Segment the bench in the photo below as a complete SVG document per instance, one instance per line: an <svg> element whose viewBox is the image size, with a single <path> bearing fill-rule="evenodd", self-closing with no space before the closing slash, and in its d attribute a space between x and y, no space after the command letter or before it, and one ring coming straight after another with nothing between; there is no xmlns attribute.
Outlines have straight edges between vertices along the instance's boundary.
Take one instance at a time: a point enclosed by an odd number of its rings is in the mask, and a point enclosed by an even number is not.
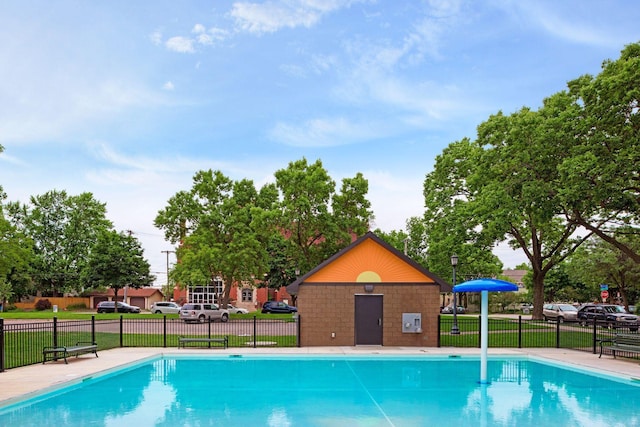
<svg viewBox="0 0 640 427"><path fill-rule="evenodd" d="M226 336L222 338L208 338L200 337L196 338L192 337L178 337L178 348L182 347L185 348L187 343L208 343L210 348L212 343L222 343L225 349L228 347L228 336Z"/></svg>
<svg viewBox="0 0 640 427"><path fill-rule="evenodd" d="M43 364L47 361L57 361L60 357L64 358L65 364L68 364L67 357L74 355L77 357L81 354L90 353L94 353L96 357L98 357L97 350L97 344L93 342L78 342L73 346L63 346L43 347Z"/></svg>
<svg viewBox="0 0 640 427"><path fill-rule="evenodd" d="M615 359L616 357L616 351L634 353L640 353L640 334L618 333L611 339L600 340L600 352L599 359L602 356L604 348L610 349ZM604 343L611 343L605 347Z"/></svg>

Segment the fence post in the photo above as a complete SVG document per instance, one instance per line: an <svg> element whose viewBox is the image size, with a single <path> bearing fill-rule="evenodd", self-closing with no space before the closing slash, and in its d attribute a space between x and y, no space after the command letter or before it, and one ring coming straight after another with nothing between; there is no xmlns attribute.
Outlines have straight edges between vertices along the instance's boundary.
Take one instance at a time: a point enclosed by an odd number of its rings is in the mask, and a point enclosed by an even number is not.
<svg viewBox="0 0 640 427"><path fill-rule="evenodd" d="M597 352L597 348L596 350L597 344L597 322L595 318L593 320L593 325L594 325L593 329L592 344L593 346L592 350L593 354L596 354Z"/></svg>
<svg viewBox="0 0 640 427"><path fill-rule="evenodd" d="M4 319L0 317L0 372L4 372L5 360L4 339Z"/></svg>
<svg viewBox="0 0 640 427"><path fill-rule="evenodd" d="M300 334L301 332L301 323L300 325L301 319L299 314L297 314L296 317L297 336L297 347L300 348L301 346Z"/></svg>
<svg viewBox="0 0 640 427"><path fill-rule="evenodd" d="M556 318L556 348L560 348L560 322L559 318Z"/></svg>
<svg viewBox="0 0 640 427"><path fill-rule="evenodd" d="M58 343L57 324L57 318L55 315L53 318L53 347L58 347Z"/></svg>
<svg viewBox="0 0 640 427"><path fill-rule="evenodd" d="M438 313L437 332L437 347L440 348L441 346L441 339L440 337L442 328L441 327L442 316L439 314Z"/></svg>
<svg viewBox="0 0 640 427"><path fill-rule="evenodd" d="M164 314L163 319L163 343L165 349L167 346L167 318L166 314Z"/></svg>
<svg viewBox="0 0 640 427"><path fill-rule="evenodd" d="M254 319L253 335L253 347L256 348L257 348L257 317L255 314L253 318Z"/></svg>
<svg viewBox="0 0 640 427"><path fill-rule="evenodd" d="M91 318L91 342L97 344L96 337L95 332L96 334L95 325L95 315L92 315Z"/></svg>
<svg viewBox="0 0 640 427"><path fill-rule="evenodd" d="M522 315L519 315L518 320L518 348L521 349L522 347Z"/></svg>
<svg viewBox="0 0 640 427"><path fill-rule="evenodd" d="M123 315L120 315L120 347L124 347L123 342Z"/></svg>

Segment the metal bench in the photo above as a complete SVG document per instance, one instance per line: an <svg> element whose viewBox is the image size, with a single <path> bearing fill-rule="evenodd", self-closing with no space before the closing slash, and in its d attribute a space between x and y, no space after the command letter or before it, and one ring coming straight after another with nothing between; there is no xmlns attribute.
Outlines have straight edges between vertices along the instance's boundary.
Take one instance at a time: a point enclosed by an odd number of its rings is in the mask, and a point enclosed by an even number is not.
<svg viewBox="0 0 640 427"><path fill-rule="evenodd" d="M42 352L43 354L43 364L47 361L57 361L60 357L64 358L65 364L68 364L67 357L74 355L77 357L81 354L90 353L94 353L96 357L98 357L97 350L97 344L93 342L78 342L73 346L54 346L44 347Z"/></svg>
<svg viewBox="0 0 640 427"><path fill-rule="evenodd" d="M222 343L225 349L228 347L228 336L221 338L211 338L197 337L199 338L191 337L178 337L178 348L182 347L185 348L187 343L208 343L210 349L212 343Z"/></svg>
<svg viewBox="0 0 640 427"><path fill-rule="evenodd" d="M601 358L604 349L607 348L611 350L614 358L616 358L616 351L621 352L640 353L640 334L617 333L612 339L600 340L600 353L599 358ZM611 345L603 345L608 342Z"/></svg>

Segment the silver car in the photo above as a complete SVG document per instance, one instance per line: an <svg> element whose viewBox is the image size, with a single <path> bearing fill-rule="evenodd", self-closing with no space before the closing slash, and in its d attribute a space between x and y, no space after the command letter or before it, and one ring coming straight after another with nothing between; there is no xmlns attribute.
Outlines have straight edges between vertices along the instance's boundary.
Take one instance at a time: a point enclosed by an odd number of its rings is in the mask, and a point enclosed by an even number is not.
<svg viewBox="0 0 640 427"><path fill-rule="evenodd" d="M230 304L227 304L227 308L230 313L237 314L247 314L248 312L248 310L244 308L236 307Z"/></svg>
<svg viewBox="0 0 640 427"><path fill-rule="evenodd" d="M219 308L217 304L203 303L189 303L184 305L183 305L179 313L179 318L187 322L200 322L220 320L222 322L227 322L229 318L229 310Z"/></svg>
<svg viewBox="0 0 640 427"><path fill-rule="evenodd" d="M561 323L566 321L569 322L577 322L578 320L577 316L578 312L577 308L570 304L545 304L543 307L543 315L545 320L550 320L557 321Z"/></svg>
<svg viewBox="0 0 640 427"><path fill-rule="evenodd" d="M181 306L174 302L166 302L157 302L153 304L150 310L152 313L161 314L159 313L166 314L175 314L180 312Z"/></svg>

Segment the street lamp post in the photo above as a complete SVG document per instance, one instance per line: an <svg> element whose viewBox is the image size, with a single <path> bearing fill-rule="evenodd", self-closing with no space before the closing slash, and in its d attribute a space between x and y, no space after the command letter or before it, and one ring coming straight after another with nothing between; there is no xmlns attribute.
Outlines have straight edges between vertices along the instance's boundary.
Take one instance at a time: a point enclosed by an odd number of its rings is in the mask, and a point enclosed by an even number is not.
<svg viewBox="0 0 640 427"><path fill-rule="evenodd" d="M459 335L460 333L457 322L457 306L456 293L454 290L453 295L453 323L451 331L451 335ZM451 263L453 270L453 285L455 288L456 282L456 269L458 262L458 257L455 253L451 257Z"/></svg>

